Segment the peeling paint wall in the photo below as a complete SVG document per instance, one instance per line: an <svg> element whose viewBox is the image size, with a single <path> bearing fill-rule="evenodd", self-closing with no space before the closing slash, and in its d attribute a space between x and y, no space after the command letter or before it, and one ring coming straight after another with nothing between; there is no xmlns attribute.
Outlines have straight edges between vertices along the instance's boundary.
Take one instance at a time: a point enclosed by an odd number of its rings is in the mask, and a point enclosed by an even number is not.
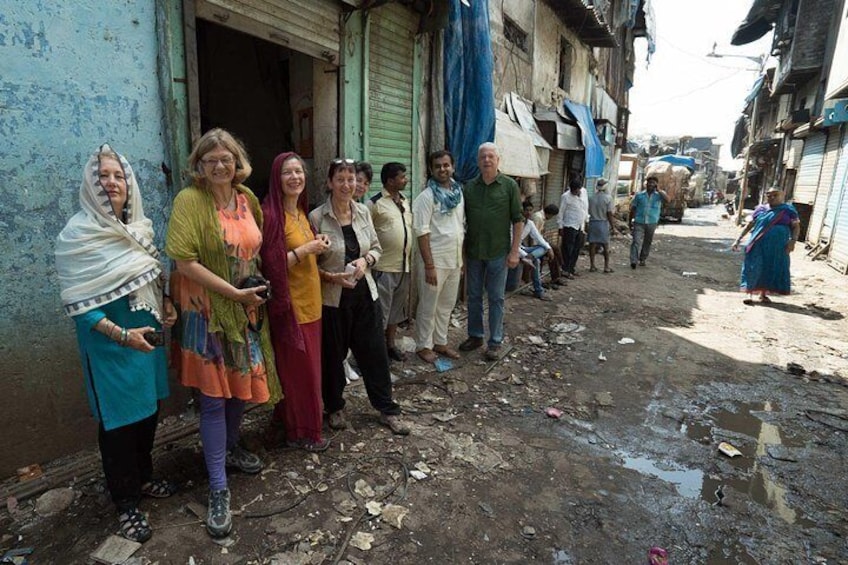
<svg viewBox="0 0 848 565"><path fill-rule="evenodd" d="M96 429L84 399L84 390L72 322L62 313L53 260L54 238L78 207L78 193L84 162L100 143L107 142L129 159L140 181L146 212L154 222L158 243L162 241L170 196L161 167L166 154L157 70L157 38L154 0L93 1L0 0L0 135L5 140L0 150L0 235L5 247L0 259L0 396L4 401L0 416L0 427L5 430L0 462L0 476L8 476L19 466L45 460L93 445Z"/></svg>
<svg viewBox="0 0 848 565"><path fill-rule="evenodd" d="M575 34L565 26L552 8L546 2L537 2L534 39L535 43L534 50L536 54L532 82L533 86L532 99L543 106L559 107L565 97L582 104L588 104L591 98L592 80L590 65L592 58L591 50L581 43ZM573 49L571 78L569 93L559 88L560 42L563 37L570 43Z"/></svg>

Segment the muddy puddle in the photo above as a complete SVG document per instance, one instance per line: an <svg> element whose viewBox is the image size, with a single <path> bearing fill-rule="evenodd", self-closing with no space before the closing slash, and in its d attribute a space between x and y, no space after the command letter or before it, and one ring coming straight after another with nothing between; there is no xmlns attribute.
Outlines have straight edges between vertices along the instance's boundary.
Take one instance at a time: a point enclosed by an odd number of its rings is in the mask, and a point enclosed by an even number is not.
<svg viewBox="0 0 848 565"><path fill-rule="evenodd" d="M683 423L679 430L682 435L699 443L716 446L722 441L729 441L742 452L741 456L730 458L716 452L716 456L734 468L733 476L714 476L696 468L690 468L668 460L662 460L621 449L616 451L626 468L663 480L673 485L681 496L692 499L700 499L717 506L729 492L748 497L788 523L807 528L816 525L799 511L788 503L788 492L766 467L760 464L759 459L776 450L804 446L797 438L785 437L777 425L770 423L758 416L780 410L775 403L738 403L730 410L722 408L706 408L701 417ZM729 558L735 563L757 563L741 545L718 549L708 563L727 563Z"/></svg>

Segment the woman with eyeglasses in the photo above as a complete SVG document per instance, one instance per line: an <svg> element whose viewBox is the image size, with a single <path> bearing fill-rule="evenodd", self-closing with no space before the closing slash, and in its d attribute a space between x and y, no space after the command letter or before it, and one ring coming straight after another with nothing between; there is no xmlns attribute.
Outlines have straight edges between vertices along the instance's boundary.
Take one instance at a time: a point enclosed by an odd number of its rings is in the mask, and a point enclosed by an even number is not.
<svg viewBox="0 0 848 565"><path fill-rule="evenodd" d="M388 356L383 337L382 319L376 285L371 275L371 268L380 259L381 248L367 207L354 201L356 186L356 172L354 160L336 159L330 164L327 179L329 195L325 202L310 213L309 218L315 232L329 237L329 247L317 258L322 285L322 335L323 401L331 429L343 429L347 427L343 394L346 382L343 364L349 348L357 359L370 403L380 414L379 422L397 435L407 435L410 429L400 418L400 406L392 400L392 387Z"/></svg>
<svg viewBox="0 0 848 565"><path fill-rule="evenodd" d="M264 216L262 256L264 272L275 291L268 305L271 333L277 368L285 399L276 405L272 417L270 431L271 444L276 444L284 433L287 445L319 453L329 448L329 441L322 438L321 359L321 286L317 258L330 246L326 234L315 235L309 222L305 166L303 160L296 153L288 152L277 155L272 165L268 194L262 206Z"/></svg>
<svg viewBox="0 0 848 565"><path fill-rule="evenodd" d="M252 474L262 470L262 460L239 445L239 428L246 403L277 402L280 397L279 381L275 369L268 325L264 320L264 304L271 289L261 280L259 252L262 241L262 212L257 197L241 183L251 174L251 166L242 144L226 131L216 128L206 133L198 140L189 157L189 170L194 183L177 194L168 227L166 252L175 261L176 269L171 281L172 295L180 315L176 329L174 362L178 369L182 384L197 389L200 411L200 432L209 479L209 495L206 528L212 537L224 537L232 530L232 519L226 467Z"/></svg>
<svg viewBox="0 0 848 565"><path fill-rule="evenodd" d="M754 210L752 218L732 246L733 250L738 250L742 238L750 231L751 235L746 246L741 278L741 290L750 295L743 302L748 305L754 304L753 295L758 293L760 303L771 303L768 294L788 295L790 291L790 255L799 236L800 226L799 215L793 205L784 202L784 192L777 187L772 187L766 193L767 202Z"/></svg>
<svg viewBox="0 0 848 565"><path fill-rule="evenodd" d="M171 482L153 478L152 450L157 424L159 401L168 396L167 365L161 342L161 329L175 324L176 313L169 299L163 296L163 268L153 241L153 224L144 214L138 182L128 161L105 144L85 164L79 196L81 210L72 217L57 238L55 254L62 301L65 311L75 322L87 393L92 412L99 423L98 440L107 487L118 512L119 534L132 541L145 542L152 536L152 529L138 507L142 496L162 498L172 495L176 489Z"/></svg>

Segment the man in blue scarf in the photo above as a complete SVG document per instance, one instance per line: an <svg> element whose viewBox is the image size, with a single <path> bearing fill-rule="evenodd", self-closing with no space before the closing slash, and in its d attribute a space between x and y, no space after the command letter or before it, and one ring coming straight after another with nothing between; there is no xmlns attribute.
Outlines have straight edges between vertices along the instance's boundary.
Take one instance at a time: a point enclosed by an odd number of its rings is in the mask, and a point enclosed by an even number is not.
<svg viewBox="0 0 848 565"><path fill-rule="evenodd" d="M419 250L423 263L418 270L419 300L415 326L417 355L427 363L436 362L439 354L454 359L460 358L458 352L447 345L447 338L450 316L456 302L462 269L462 252L464 237L465 212L461 185L452 177L454 170L453 156L448 151L438 151L431 154L428 161L431 175L424 189L413 202L413 231L418 241Z"/></svg>

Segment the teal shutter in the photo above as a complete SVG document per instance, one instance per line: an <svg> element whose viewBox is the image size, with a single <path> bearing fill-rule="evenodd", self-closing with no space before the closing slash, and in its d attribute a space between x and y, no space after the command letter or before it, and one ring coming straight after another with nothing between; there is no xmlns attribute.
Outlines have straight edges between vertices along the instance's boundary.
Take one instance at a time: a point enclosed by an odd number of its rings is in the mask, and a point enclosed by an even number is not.
<svg viewBox="0 0 848 565"><path fill-rule="evenodd" d="M407 168L407 174L412 184L414 130L413 126L414 106L414 76L415 34L417 27L417 15L402 5L391 3L369 12L368 50L367 127L365 158L371 163L375 174L371 189L372 193L382 190L379 173L385 163L395 161L403 163Z"/></svg>

